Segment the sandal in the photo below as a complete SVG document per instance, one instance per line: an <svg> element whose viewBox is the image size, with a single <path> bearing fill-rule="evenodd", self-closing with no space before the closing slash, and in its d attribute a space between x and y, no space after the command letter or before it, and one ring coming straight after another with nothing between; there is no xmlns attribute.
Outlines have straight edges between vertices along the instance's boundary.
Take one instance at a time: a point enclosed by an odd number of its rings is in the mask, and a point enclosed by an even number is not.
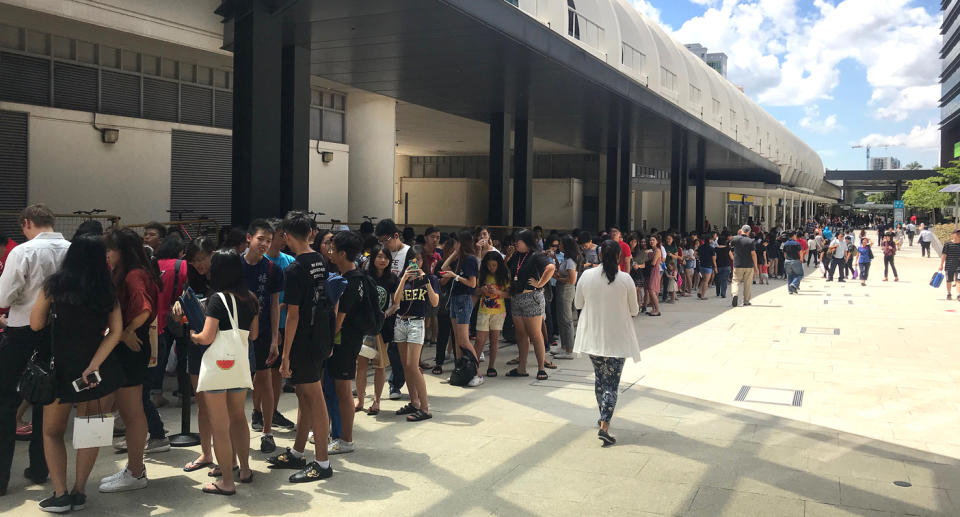
<svg viewBox="0 0 960 517"><path fill-rule="evenodd" d="M206 474L210 477L222 477L222 472L219 466L215 466ZM234 466L233 471L239 475L239 466Z"/></svg>
<svg viewBox="0 0 960 517"><path fill-rule="evenodd" d="M202 493L228 496L232 496L236 494L236 490L231 491L227 491L218 486L216 483L210 483L202 489Z"/></svg>
<svg viewBox="0 0 960 517"><path fill-rule="evenodd" d="M254 472L251 470L250 476L247 478L239 478L238 476L238 482L244 484L249 484L253 482L254 476Z"/></svg>
<svg viewBox="0 0 960 517"><path fill-rule="evenodd" d="M422 360L419 364L419 368L425 370L430 368L429 364L423 361Z"/></svg>
<svg viewBox="0 0 960 517"><path fill-rule="evenodd" d="M407 422L417 422L433 418L431 414L418 409L416 412L407 416Z"/></svg>
<svg viewBox="0 0 960 517"><path fill-rule="evenodd" d="M184 466L183 469L184 472L193 472L213 465L213 462L205 462L199 463L195 460L194 460Z"/></svg>
<svg viewBox="0 0 960 517"><path fill-rule="evenodd" d="M496 377L499 375L498 374L497 370L491 367L487 369L486 376L489 377Z"/></svg>
<svg viewBox="0 0 960 517"><path fill-rule="evenodd" d="M545 370L539 370L537 374L537 380L548 380L548 376Z"/></svg>
<svg viewBox="0 0 960 517"><path fill-rule="evenodd" d="M416 412L420 410L411 404L413 403L409 403L395 412L395 414L399 416L406 415L414 414Z"/></svg>
<svg viewBox="0 0 960 517"><path fill-rule="evenodd" d="M515 365L519 364L519 358L515 358L515 359L510 360L505 364L510 365Z"/></svg>
<svg viewBox="0 0 960 517"><path fill-rule="evenodd" d="M361 406L355 406L355 413L362 412L364 411L364 408Z"/></svg>
<svg viewBox="0 0 960 517"><path fill-rule="evenodd" d="M366 411L367 415L371 416L375 416L379 414L380 410L379 408L375 409L372 408Z"/></svg>
<svg viewBox="0 0 960 517"><path fill-rule="evenodd" d="M545 368L552 369L557 369L558 367L557 365L549 361L545 361L544 366Z"/></svg>
<svg viewBox="0 0 960 517"><path fill-rule="evenodd" d="M443 373L442 367L439 365L435 366L434 366L432 370L432 373L436 375L439 375Z"/></svg>
<svg viewBox="0 0 960 517"><path fill-rule="evenodd" d="M517 368L515 368L511 370L506 374L504 374L508 377L529 377L529 373L525 372L519 372Z"/></svg>
<svg viewBox="0 0 960 517"><path fill-rule="evenodd" d="M661 316L661 313L658 312L657 314L649 313L646 315L653 317L657 317Z"/></svg>

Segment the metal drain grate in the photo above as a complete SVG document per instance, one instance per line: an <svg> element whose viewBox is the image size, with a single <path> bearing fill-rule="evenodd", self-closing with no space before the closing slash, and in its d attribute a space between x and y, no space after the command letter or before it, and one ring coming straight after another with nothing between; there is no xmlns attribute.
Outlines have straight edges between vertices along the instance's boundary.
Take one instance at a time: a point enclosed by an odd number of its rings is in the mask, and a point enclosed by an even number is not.
<svg viewBox="0 0 960 517"><path fill-rule="evenodd" d="M734 400L740 402L758 403L798 407L802 407L804 391L780 388L774 388L756 387L743 384Z"/></svg>
<svg viewBox="0 0 960 517"><path fill-rule="evenodd" d="M840 335L840 328L818 327L802 327L800 331L801 334L815 335Z"/></svg>

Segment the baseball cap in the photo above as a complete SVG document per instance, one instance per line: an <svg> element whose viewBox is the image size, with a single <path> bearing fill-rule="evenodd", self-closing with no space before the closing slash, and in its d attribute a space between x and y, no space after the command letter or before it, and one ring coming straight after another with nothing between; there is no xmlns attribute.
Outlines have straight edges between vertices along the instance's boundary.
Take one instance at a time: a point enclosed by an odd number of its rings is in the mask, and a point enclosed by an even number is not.
<svg viewBox="0 0 960 517"><path fill-rule="evenodd" d="M741 232L748 233L751 231L751 227L748 225L743 225L740 230Z"/></svg>

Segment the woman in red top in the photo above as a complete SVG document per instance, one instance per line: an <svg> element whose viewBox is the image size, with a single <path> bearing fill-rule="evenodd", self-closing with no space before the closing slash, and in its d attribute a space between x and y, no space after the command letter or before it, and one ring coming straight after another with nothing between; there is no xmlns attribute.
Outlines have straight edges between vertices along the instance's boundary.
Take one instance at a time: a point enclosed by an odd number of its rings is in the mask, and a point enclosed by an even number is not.
<svg viewBox="0 0 960 517"><path fill-rule="evenodd" d="M100 492L118 492L146 488L147 478L143 458L147 432L147 425L142 398L142 391L150 358L150 346L149 329L157 314L160 279L156 265L147 258L141 237L129 229L118 229L106 234L107 260L117 292L122 314L123 328L120 338L121 343L114 351L122 367L125 379L115 394L118 410L126 426L127 466L118 473L101 480Z"/></svg>

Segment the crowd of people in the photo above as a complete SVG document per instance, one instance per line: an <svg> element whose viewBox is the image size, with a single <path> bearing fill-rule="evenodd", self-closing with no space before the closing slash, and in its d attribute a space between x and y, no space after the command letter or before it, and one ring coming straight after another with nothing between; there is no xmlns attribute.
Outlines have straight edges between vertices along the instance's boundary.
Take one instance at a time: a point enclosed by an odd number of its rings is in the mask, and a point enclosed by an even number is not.
<svg viewBox="0 0 960 517"><path fill-rule="evenodd" d="M866 284L874 254L865 229L855 236L844 220L809 219L801 229L784 231L750 220L734 233L715 229L681 234L671 230L627 233L616 227L600 232L545 233L541 227L500 235L484 227L447 233L432 226L420 235L389 220L363 224L358 231L321 229L306 212L292 211L281 220L256 219L246 228L231 228L219 242L204 237L188 240L179 230L156 223L146 225L142 236L127 227L105 231L95 222L84 223L69 242L54 230L54 216L46 206L33 204L22 212L19 223L27 242L17 245L0 235L4 268L0 280L0 306L8 306L0 352L0 496L7 491L15 431L20 434L25 406L17 392L18 380L30 361L53 361L54 402L32 406L30 461L25 477L39 484L50 478L55 492L40 502L41 510L60 513L85 507L87 482L99 448L78 449L74 483L68 486L64 435L72 408L82 417L119 412L115 448L128 454L125 468L99 481L100 493L140 490L149 484L143 456L171 449L158 408L170 402L164 396L164 373L185 362L191 385L178 387L195 393L201 453L182 468L186 473L204 470L213 480L202 487L204 493L228 496L255 478L250 466L250 430L259 433L259 449L271 469L291 469L291 483L313 482L333 476L330 456L355 451L354 421L358 414L379 415L385 386L390 400L400 400L405 386L410 401L395 410L395 416L413 423L433 419L424 371L449 376L450 384L475 388L498 376L500 340L517 344L519 355L505 363L504 377L546 380L559 361L587 353L595 368L599 438L605 446L616 442L609 429L625 358L640 359L633 317L656 317L683 298L731 298L731 306L751 306L752 285L787 279L791 295L799 291L805 264L817 266L828 281L844 282L848 275ZM894 258L907 228L889 228L877 221L885 269L898 279ZM212 349L244 335L237 368ZM293 422L279 411L280 395L287 390L296 394L297 414ZM291 445L279 451L274 434L277 427L297 431ZM374 368L372 402L367 406L368 369ZM191 298L202 302L202 314L191 319ZM436 348L433 362L423 360L424 347ZM245 404L251 387L253 411L248 421ZM527 363L532 345L537 368ZM960 232L951 251L960 253ZM954 271L960 261L945 258Z"/></svg>

